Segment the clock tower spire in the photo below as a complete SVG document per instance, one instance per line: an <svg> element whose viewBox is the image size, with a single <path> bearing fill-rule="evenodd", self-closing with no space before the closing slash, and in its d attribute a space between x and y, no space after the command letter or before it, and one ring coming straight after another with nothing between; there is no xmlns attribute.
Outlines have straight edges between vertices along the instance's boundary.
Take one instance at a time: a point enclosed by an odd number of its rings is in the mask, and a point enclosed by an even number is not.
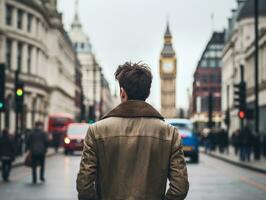
<svg viewBox="0 0 266 200"><path fill-rule="evenodd" d="M162 115L166 118L172 118L177 117L176 100L176 81L177 65L177 61L176 54L173 47L172 42L172 35L170 29L169 22L167 22L166 31L164 35L164 44L163 48L161 52L160 61L160 67L159 72L160 70L161 90L161 111Z"/></svg>

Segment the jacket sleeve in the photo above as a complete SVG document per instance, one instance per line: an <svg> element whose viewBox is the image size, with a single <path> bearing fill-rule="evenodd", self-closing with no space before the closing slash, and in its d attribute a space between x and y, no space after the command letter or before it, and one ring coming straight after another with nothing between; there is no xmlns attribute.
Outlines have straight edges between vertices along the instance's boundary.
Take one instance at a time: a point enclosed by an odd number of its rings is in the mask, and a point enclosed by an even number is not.
<svg viewBox="0 0 266 200"><path fill-rule="evenodd" d="M169 188L166 194L165 199L166 200L184 200L187 195L189 187L188 177L187 172L186 163L184 158L184 154L182 149L181 138L179 134L178 135L178 131L175 127L174 132L173 139L172 143L170 160L169 167L168 177L170 184L169 183Z"/></svg>
<svg viewBox="0 0 266 200"><path fill-rule="evenodd" d="M77 184L78 198L80 200L96 200L98 199L97 195L96 186L95 182L96 182L97 159L96 154L96 148L95 139L92 133L90 127L89 129L84 142L84 147L81 160L79 173L78 174L76 184Z"/></svg>

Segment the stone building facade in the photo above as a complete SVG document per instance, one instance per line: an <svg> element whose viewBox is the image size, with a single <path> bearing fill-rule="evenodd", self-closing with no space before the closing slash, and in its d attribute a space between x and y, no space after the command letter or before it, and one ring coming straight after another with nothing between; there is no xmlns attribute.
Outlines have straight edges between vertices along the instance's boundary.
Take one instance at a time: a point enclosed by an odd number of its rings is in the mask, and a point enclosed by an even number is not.
<svg viewBox="0 0 266 200"><path fill-rule="evenodd" d="M90 109L94 109L95 113L95 119L99 119L101 112L101 73L102 69L98 63L96 59L95 55L92 50L92 46L90 42L89 37L83 32L82 25L79 19L78 12L78 1L76 1L76 10L73 22L71 25L71 29L68 33L70 37L77 54L79 60L81 65L82 79L82 87L84 94L84 101L86 117L88 117L89 113L91 112Z"/></svg>
<svg viewBox="0 0 266 200"><path fill-rule="evenodd" d="M63 27L62 20L62 16L57 10L57 0L0 0L0 62L6 64L6 101L7 107L6 112L2 114L2 127L10 128L11 133L15 131L14 93L14 75L16 70L19 70L19 78L24 84L25 93L24 102L23 124L24 128L29 129L33 127L34 123L38 120L45 122L47 124L49 114L62 113L72 114L74 118L78 119L80 114L81 100L80 102L81 90L81 76L80 65L77 59L75 51Z"/></svg>
<svg viewBox="0 0 266 200"><path fill-rule="evenodd" d="M82 87L84 95L84 105L86 118L88 118L90 114L88 113L92 113L90 109L93 109L95 114L95 120L97 120L107 111L111 109L114 105L114 97L111 93L109 86L109 84L105 78L103 72L102 68L98 62L95 53L93 52L92 45L88 36L83 30L83 28L79 18L78 11L79 0L76 0L75 10L75 14L73 22L72 22L70 31L68 33L70 37L77 54L78 59L81 65L82 79Z"/></svg>
<svg viewBox="0 0 266 200"><path fill-rule="evenodd" d="M232 15L228 20L228 26L226 30L226 43L223 51L222 60L223 64L222 73L222 108L225 118L227 112L230 120L228 128L230 134L240 128L240 121L238 117L238 110L234 106L234 84L238 84L240 81L240 65L244 65L244 81L246 81L247 87L247 100L248 108L254 111L254 87L255 81L254 69L255 71L254 52L255 29L254 26L254 2L251 0L245 1L238 1L238 7L232 11ZM265 39L266 17L266 1L259 1L259 29L260 35L259 44L259 77L260 75L259 83L260 93L259 93L260 119L260 132L266 132L265 122L266 110L266 97L265 84L266 76L265 69L266 71L265 60ZM254 129L254 120L245 121Z"/></svg>

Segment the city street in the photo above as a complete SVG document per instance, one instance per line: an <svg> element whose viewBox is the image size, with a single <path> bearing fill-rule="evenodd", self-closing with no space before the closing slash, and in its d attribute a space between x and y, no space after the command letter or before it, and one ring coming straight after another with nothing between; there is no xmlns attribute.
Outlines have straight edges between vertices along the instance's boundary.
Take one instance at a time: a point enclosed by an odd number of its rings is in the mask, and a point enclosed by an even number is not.
<svg viewBox="0 0 266 200"><path fill-rule="evenodd" d="M188 168L190 183L190 189L187 199L192 200L214 200L212 199L219 200L248 200L252 199L257 200L261 200L265 199L266 191L266 176L262 174L257 173L237 167L204 155L201 155L201 160L200 164L188 164ZM1 200L72 200L76 199L77 194L75 187L75 181L80 159L80 155L69 156L57 155L47 159L46 167L46 183L34 185L31 184L31 172L28 168L22 167L15 168L12 172L11 178L11 182L6 184L0 182L0 190Z"/></svg>
<svg viewBox="0 0 266 200"><path fill-rule="evenodd" d="M101 187L98 192L99 196L113 200L155 200L164 196L167 168L171 166L169 173L172 182L167 199L173 199L177 196L191 200L266 200L266 0L228 0L224 1L200 0L185 1L143 0L128 1L122 0L109 1L99 0L0 0L0 200L77 200L76 181L82 152L72 153L87 148L89 153L84 156L82 165L87 171L78 179L79 197L86 197L87 181L96 166L85 163L86 159L100 163L96 174L100 175ZM182 146L185 155L191 158L187 161L188 178L185 170L183 158L178 157ZM38 175L37 185L35 169L38 164L42 170ZM34 167L33 178L31 169L24 164ZM45 155L45 178L43 168ZM10 174L11 161L14 166Z"/></svg>

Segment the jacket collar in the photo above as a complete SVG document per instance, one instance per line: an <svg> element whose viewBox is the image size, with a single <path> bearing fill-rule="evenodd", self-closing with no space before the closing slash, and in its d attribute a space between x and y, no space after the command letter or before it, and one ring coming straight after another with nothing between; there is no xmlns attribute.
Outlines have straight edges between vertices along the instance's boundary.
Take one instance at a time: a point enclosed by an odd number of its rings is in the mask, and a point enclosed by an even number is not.
<svg viewBox="0 0 266 200"><path fill-rule="evenodd" d="M144 101L138 100L129 100L127 101L122 103L116 107L108 113L101 118L104 119L110 117L115 117L130 118L143 117L154 118L158 118L162 120L164 120L164 117L154 108L149 104Z"/></svg>

